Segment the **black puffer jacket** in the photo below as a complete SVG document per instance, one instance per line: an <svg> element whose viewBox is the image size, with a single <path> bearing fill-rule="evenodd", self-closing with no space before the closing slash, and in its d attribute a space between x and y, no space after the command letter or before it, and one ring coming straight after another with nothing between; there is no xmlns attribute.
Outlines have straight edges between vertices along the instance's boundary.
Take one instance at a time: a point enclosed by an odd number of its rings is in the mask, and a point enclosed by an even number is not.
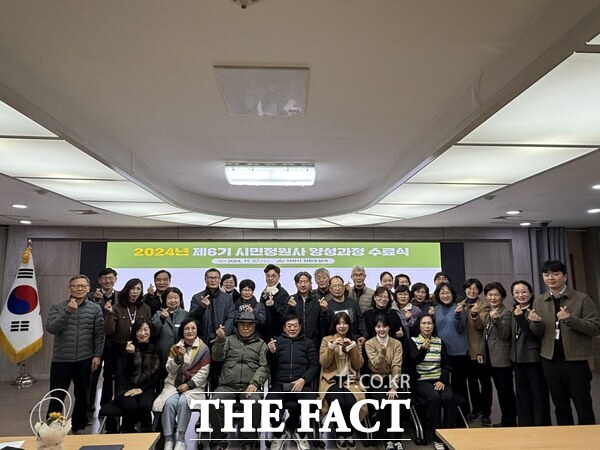
<svg viewBox="0 0 600 450"><path fill-rule="evenodd" d="M101 307L97 304L88 300L84 300L73 313L66 311L69 300L50 306L46 326L47 331L54 335L54 345L52 361L57 362L76 362L95 357L101 357L104 343L103 316Z"/></svg>
<svg viewBox="0 0 600 450"><path fill-rule="evenodd" d="M288 383L303 378L307 386L311 384L318 376L320 372L319 358L316 349L312 340L301 334L294 340L284 334L276 338L276 353L268 353L270 359L275 368L274 383Z"/></svg>

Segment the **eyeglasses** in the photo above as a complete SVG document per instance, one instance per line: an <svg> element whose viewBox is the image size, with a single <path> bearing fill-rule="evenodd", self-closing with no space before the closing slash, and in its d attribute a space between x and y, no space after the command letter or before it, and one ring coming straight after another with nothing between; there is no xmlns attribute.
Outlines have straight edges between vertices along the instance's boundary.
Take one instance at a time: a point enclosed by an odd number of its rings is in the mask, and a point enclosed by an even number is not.
<svg viewBox="0 0 600 450"><path fill-rule="evenodd" d="M75 289L84 289L88 287L90 285L86 284L77 284L79 285L70 284L69 286Z"/></svg>
<svg viewBox="0 0 600 450"><path fill-rule="evenodd" d="M218 280L221 278L218 276L205 276L206 280Z"/></svg>

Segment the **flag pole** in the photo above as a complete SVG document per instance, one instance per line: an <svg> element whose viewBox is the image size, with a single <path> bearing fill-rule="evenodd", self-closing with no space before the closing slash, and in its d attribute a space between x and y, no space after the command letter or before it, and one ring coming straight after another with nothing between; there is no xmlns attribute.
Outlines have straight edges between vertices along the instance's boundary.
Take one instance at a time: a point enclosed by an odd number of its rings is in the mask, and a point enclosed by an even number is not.
<svg viewBox="0 0 600 450"><path fill-rule="evenodd" d="M21 373L16 379L11 382L11 385L17 386L18 389L22 389L30 387L37 382L37 379L32 375L27 372L25 367L26 365L24 361L20 365L21 369Z"/></svg>

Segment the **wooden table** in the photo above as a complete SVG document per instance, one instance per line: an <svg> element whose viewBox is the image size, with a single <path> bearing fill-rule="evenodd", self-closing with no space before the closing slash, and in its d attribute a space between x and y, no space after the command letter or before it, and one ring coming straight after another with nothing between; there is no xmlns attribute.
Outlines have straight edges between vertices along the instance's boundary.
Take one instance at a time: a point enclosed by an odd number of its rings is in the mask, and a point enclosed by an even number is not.
<svg viewBox="0 0 600 450"><path fill-rule="evenodd" d="M84 445L99 445L124 444L124 450L140 450L151 449L160 437L159 433L135 433L133 434L100 434L78 435L66 435L64 442L64 450L78 450ZM0 437L0 443L15 441L25 441L22 448L26 450L37 450L36 439L34 436L12 436L8 437Z"/></svg>
<svg viewBox="0 0 600 450"><path fill-rule="evenodd" d="M526 449L534 450L538 449L583 450L590 450L600 445L600 425L582 425L578 426L527 427L511 428L481 428L459 429L438 429L436 433L451 450L487 450Z"/></svg>

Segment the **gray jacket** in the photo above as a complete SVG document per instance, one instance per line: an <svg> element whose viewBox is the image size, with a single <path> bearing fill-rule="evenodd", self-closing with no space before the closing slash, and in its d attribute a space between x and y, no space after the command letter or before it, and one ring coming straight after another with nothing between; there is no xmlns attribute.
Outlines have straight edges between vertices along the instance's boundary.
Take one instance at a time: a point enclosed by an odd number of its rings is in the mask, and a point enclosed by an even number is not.
<svg viewBox="0 0 600 450"><path fill-rule="evenodd" d="M481 342L480 347L479 354L486 356L485 349L486 342L489 350L489 362L492 367L502 368L511 366L510 356L511 342L511 332L512 312L503 305L499 309L499 318L493 320L489 314L484 327L484 337Z"/></svg>
<svg viewBox="0 0 600 450"><path fill-rule="evenodd" d="M69 300L50 306L46 327L48 332L54 335L53 362L76 362L102 356L104 342L103 317L101 306L85 299L74 312L68 312L66 308Z"/></svg>
<svg viewBox="0 0 600 450"><path fill-rule="evenodd" d="M511 340L511 354L510 358L513 363L531 363L540 361L541 338L533 334L529 326L528 317L530 309L526 309L522 315L512 317L511 330L512 337Z"/></svg>

